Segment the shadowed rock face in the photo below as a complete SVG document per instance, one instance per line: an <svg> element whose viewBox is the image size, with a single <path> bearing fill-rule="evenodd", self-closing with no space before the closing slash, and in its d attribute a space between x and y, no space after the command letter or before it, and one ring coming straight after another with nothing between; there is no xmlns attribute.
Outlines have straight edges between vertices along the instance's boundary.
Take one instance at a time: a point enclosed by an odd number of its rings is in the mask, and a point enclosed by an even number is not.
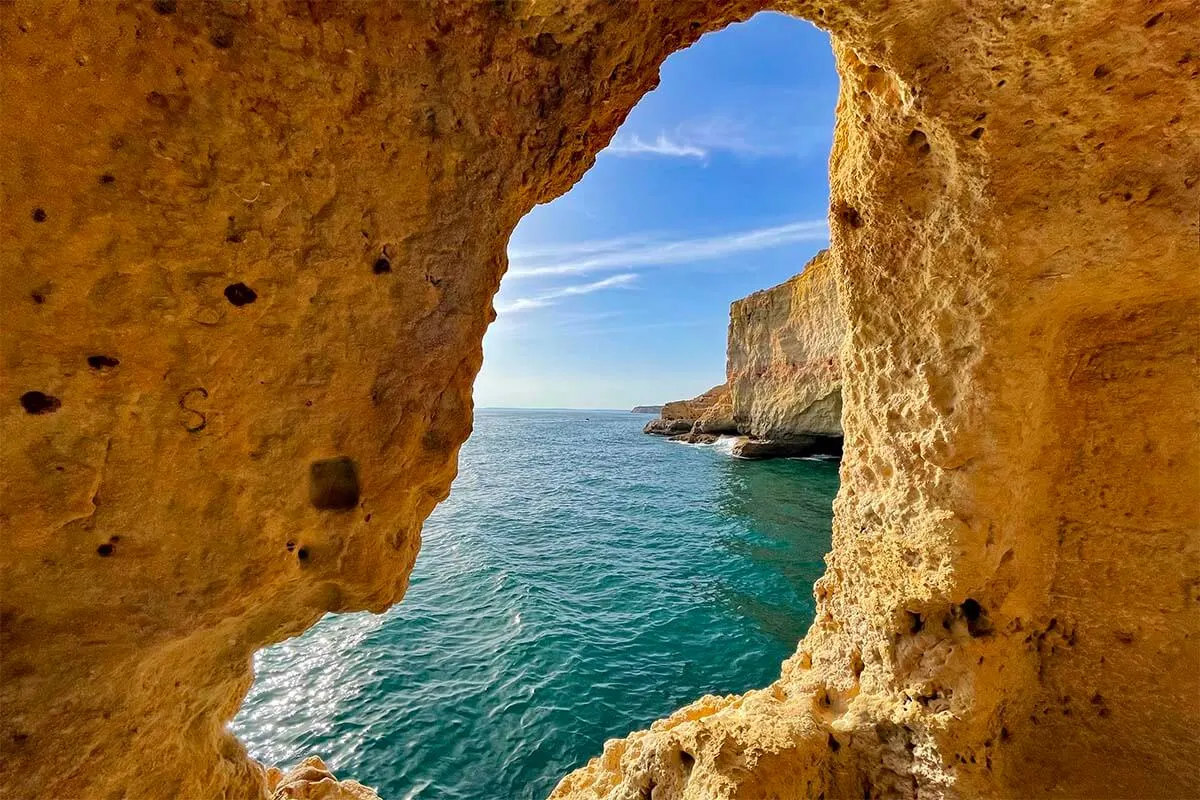
<svg viewBox="0 0 1200 800"><path fill-rule="evenodd" d="M694 420L684 419L664 419L660 418L649 421L643 428L643 433L655 435L668 436L690 432L694 424Z"/></svg>
<svg viewBox="0 0 1200 800"><path fill-rule="evenodd" d="M759 459L818 456L818 455L839 456L843 453L843 437L794 435L784 439L762 440L740 437L731 448L731 454L736 457L748 459Z"/></svg>
<svg viewBox="0 0 1200 800"><path fill-rule="evenodd" d="M224 729L249 685L252 652L306 629L326 610L383 609L402 597L425 517L448 490L471 419L470 394L510 232L524 213L577 181L671 52L766 5L758 2L416 4L137 2L53 5L20 1L0 6L2 349L0 795L18 797L264 797L270 788L333 783L315 763L293 779L268 778ZM1188 0L1144 4L1073 0L1048 6L860 1L777 4L832 31L843 86L831 166L831 258L850 335L842 352L845 453L829 571L817 586L817 620L774 686L736 698L706 698L621 741L560 785L557 797L883 796L1184 796L1197 794L1197 596L1197 237L1200 8Z"/></svg>

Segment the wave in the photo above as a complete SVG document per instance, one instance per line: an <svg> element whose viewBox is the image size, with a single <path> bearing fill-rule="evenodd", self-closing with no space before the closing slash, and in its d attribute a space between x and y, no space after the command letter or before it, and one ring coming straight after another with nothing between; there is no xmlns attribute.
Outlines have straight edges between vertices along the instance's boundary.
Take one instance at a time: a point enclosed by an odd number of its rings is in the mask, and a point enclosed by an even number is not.
<svg viewBox="0 0 1200 800"><path fill-rule="evenodd" d="M740 437L734 436L728 436L722 435L712 445L716 451L732 458L737 458L733 451L734 446Z"/></svg>

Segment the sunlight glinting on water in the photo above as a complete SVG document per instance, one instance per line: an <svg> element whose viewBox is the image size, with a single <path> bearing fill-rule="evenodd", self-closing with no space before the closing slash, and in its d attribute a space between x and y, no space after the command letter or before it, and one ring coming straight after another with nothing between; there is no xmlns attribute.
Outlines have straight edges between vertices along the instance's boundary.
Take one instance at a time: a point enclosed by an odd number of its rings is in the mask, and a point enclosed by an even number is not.
<svg viewBox="0 0 1200 800"><path fill-rule="evenodd" d="M837 478L837 463L809 461L750 462L732 458L719 447L684 447L639 433L646 418L619 412L481 411L461 458L461 473L450 496L426 523L421 553L405 600L385 614L329 616L303 636L264 651L256 658L257 679L232 727L257 759L287 766L310 754L321 754L335 771L379 788L385 798L540 798L567 772L600 752L604 741L642 727L702 694L739 692L771 682L812 619L812 583L823 571Z"/></svg>

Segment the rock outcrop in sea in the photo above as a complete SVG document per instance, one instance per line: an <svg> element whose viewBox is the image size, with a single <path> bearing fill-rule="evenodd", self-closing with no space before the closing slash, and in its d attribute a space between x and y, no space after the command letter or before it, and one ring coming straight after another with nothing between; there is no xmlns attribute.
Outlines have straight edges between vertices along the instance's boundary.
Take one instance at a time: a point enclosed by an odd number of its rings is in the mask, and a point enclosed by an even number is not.
<svg viewBox="0 0 1200 800"><path fill-rule="evenodd" d="M712 435L737 432L732 417L732 407L728 385L721 384L691 399L671 402L662 406L659 418L648 422L643 429L643 433L668 436L680 436L694 433L700 435Z"/></svg>
<svg viewBox="0 0 1200 800"><path fill-rule="evenodd" d="M737 435L731 453L742 458L763 458L842 453L842 383L840 352L848 332L845 316L839 305L835 276L827 251L820 251L799 274L781 284L734 302L731 307L727 349L727 382L691 400L665 404L659 419L649 422L643 432L662 435L689 442L711 442L721 435Z"/></svg>
<svg viewBox="0 0 1200 800"><path fill-rule="evenodd" d="M266 798L274 787L332 783L319 767L273 784L226 728L251 682L254 651L304 632L327 612L383 611L403 597L419 546L421 523L449 490L472 417L471 393L513 229L525 213L577 183L676 50L766 8L798 15L829 31L841 83L830 163L829 256L846 322L841 397L845 447L827 571L815 588L815 621L772 685L737 696L703 697L646 729L615 740L558 786L555 800L802 797L1178 798L1200 796L1200 614L1200 405L1196 401L1200 306L1197 241L1200 5L1191 0L970 3L953 0L756 0L549 4L532 2L0 2L0 269L0 662L0 796L16 798Z"/></svg>

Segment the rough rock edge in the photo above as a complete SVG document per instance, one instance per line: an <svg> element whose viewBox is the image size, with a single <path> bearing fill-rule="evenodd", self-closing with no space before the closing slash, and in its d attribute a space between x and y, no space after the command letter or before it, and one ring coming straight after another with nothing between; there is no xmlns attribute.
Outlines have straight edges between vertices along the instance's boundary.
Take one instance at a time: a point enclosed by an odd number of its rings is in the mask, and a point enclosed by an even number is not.
<svg viewBox="0 0 1200 800"><path fill-rule="evenodd" d="M267 769L266 784L272 800L380 800L379 795L373 789L353 780L338 781L320 757L310 756L293 769L285 773L274 767Z"/></svg>
<svg viewBox="0 0 1200 800"><path fill-rule="evenodd" d="M470 430L470 389L511 229L530 207L562 193L584 172L672 51L767 4L678 2L639 6L499 4L232 4L168 3L0 3L0 55L5 91L0 168L4 341L2 392L4 583L0 788L11 797L263 797L266 781L224 728L249 685L252 651L302 631L328 610L384 609L402 595L424 518L451 483L457 447ZM831 170L831 254L849 322L843 419L849 435L828 570L817 586L817 621L770 690L695 703L566 780L586 797L645 793L717 797L825 796L1197 796L1198 786L1196 485L1197 197L1200 8L1188 0L1128 4L1083 0L1041 5L855 1L775 5L831 29L842 85ZM310 463L351 449L362 458L362 511L312 516L304 477ZM138 355L106 373L79 363L116 345ZM228 309L222 287L268 285L255 305ZM62 400L26 414L14 401L32 389Z"/></svg>

